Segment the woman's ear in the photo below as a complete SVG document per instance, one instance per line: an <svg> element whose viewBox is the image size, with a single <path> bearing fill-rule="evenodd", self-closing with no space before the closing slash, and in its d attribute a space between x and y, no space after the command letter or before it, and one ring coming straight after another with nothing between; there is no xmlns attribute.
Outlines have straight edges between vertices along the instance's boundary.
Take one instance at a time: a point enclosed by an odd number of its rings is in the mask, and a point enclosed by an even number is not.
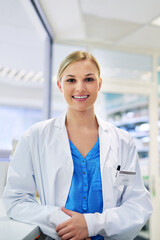
<svg viewBox="0 0 160 240"><path fill-rule="evenodd" d="M57 85L61 93L62 93L62 90L61 83L58 79L57 84Z"/></svg>
<svg viewBox="0 0 160 240"><path fill-rule="evenodd" d="M102 89L101 88L102 82L102 78L99 78L99 86L98 90Z"/></svg>

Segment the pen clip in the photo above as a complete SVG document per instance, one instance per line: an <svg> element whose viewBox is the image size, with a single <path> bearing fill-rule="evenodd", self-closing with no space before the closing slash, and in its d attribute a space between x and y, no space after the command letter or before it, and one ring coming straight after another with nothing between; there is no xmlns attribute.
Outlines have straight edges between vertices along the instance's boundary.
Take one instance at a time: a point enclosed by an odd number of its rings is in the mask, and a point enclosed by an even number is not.
<svg viewBox="0 0 160 240"><path fill-rule="evenodd" d="M119 164L117 167L117 171L120 171L121 167Z"/></svg>
<svg viewBox="0 0 160 240"><path fill-rule="evenodd" d="M121 166L119 164L117 167L117 171L115 177L117 177L119 170L120 172Z"/></svg>

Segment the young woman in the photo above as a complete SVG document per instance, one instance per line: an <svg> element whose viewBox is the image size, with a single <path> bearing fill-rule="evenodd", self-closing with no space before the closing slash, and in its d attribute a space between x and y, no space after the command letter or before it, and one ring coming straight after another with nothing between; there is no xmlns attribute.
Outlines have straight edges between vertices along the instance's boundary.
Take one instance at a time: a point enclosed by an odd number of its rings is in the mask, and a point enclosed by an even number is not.
<svg viewBox="0 0 160 240"><path fill-rule="evenodd" d="M89 237L96 239L100 239L131 240L136 236L148 219L152 212L151 202L149 193L145 188L141 177L137 153L135 146L132 139L128 133L115 127L96 116L94 110L94 104L102 83L100 76L100 68L95 58L89 53L82 51L76 51L65 58L59 68L57 85L64 97L68 105L66 113L59 117L38 123L31 127L22 137L19 142L9 167L7 184L3 196L4 202L8 216L17 220L38 225L44 234L54 239L85 239ZM37 188L40 198L40 204L35 199L35 195Z"/></svg>

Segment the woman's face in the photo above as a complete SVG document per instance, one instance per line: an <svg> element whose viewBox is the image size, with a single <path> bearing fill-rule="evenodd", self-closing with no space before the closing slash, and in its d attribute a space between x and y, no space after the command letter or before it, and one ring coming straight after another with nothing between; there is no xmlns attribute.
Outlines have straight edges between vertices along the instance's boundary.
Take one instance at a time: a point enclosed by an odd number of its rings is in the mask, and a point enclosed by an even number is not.
<svg viewBox="0 0 160 240"><path fill-rule="evenodd" d="M59 82L58 80L57 84L61 92L62 92L67 103L69 108L80 111L85 111L92 108L96 100L99 89L100 90L102 82L101 78L99 78L98 73L98 71L96 65L92 62L88 60L83 60L73 63L66 68L62 74L61 81Z"/></svg>

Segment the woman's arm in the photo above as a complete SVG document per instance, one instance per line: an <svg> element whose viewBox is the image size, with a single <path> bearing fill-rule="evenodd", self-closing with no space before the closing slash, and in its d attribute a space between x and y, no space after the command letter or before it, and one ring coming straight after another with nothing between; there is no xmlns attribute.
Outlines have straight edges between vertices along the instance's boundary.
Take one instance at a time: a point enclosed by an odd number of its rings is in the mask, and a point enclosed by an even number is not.
<svg viewBox="0 0 160 240"><path fill-rule="evenodd" d="M36 190L37 189L34 172L31 153L29 145L26 136L23 136L17 146L9 167L7 182L3 196L3 199L6 210L8 216L16 220L39 226L43 233L57 240L58 236L55 229L57 225L65 221L70 218L70 217L63 213L59 207L48 205L43 205L39 203L35 200ZM45 199L45 188L43 196Z"/></svg>

